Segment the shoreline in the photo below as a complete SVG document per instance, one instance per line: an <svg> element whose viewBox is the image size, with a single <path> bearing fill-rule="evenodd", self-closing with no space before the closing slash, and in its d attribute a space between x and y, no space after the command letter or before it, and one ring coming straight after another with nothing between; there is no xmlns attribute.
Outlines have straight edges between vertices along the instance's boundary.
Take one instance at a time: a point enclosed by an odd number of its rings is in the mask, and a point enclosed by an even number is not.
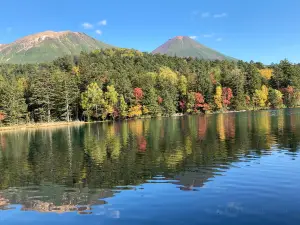
<svg viewBox="0 0 300 225"><path fill-rule="evenodd" d="M90 122L82 121L62 122L64 121L46 123L48 122L40 123L32 123L16 125L8 126L0 126L0 132L10 131L34 129L51 128L58 127L62 127L80 125L96 123L112 122L114 120L106 120L104 121L92 121ZM148 119L162 117L167 117L171 118L182 117L190 115L197 115L195 114L189 114L178 113L168 116L158 116L156 117L144 116L137 118L133 118L122 120L117 120L120 121L128 121L133 120ZM271 109L261 109L259 110L243 110L221 111L217 111L208 113L202 115L226 114L231 113L249 112L252 111L269 110ZM202 114L197 114L200 115Z"/></svg>
<svg viewBox="0 0 300 225"><path fill-rule="evenodd" d="M22 124L18 125L4 126L0 127L0 132L9 131L14 131L18 130L18 131L22 130L35 129L47 128L62 127L79 125L83 125L88 123L89 122L79 121L75 121L71 122L59 122L41 123L34 123Z"/></svg>

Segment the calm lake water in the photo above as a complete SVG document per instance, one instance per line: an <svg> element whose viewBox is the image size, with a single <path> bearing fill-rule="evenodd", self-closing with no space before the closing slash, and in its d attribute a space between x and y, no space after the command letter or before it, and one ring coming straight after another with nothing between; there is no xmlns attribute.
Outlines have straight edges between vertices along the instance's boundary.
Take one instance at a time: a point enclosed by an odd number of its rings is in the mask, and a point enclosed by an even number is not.
<svg viewBox="0 0 300 225"><path fill-rule="evenodd" d="M126 224L131 225L152 224L226 224L235 225L256 224L269 225L300 224L300 109L289 110L234 113L213 115L139 120L124 122L104 123L58 128L0 133L0 224L49 224L53 225L76 224Z"/></svg>

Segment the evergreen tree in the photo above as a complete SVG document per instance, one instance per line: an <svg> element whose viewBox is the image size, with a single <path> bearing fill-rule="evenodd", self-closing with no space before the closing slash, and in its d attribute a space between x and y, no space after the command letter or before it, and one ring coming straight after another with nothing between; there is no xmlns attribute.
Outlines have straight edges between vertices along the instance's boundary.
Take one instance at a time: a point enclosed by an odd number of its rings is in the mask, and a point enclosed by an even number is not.
<svg viewBox="0 0 300 225"><path fill-rule="evenodd" d="M18 124L22 122L26 122L27 108L27 106L25 102L24 93L24 88L25 90L24 83L23 84L24 79L20 78L19 79L15 78L12 78L9 83L4 77L0 76L0 108L1 114L3 118L3 122L10 124Z"/></svg>
<svg viewBox="0 0 300 225"><path fill-rule="evenodd" d="M146 91L144 97L142 101L142 104L148 109L150 114L154 116L160 114L161 112L160 105L159 107L158 97L154 88L150 88L150 89Z"/></svg>
<svg viewBox="0 0 300 225"><path fill-rule="evenodd" d="M31 85L31 91L30 104L33 110L34 117L35 121L45 121L50 122L56 106L55 105L56 100L55 91L55 82L53 76L50 71L44 70L43 70L35 76L33 78Z"/></svg>
<svg viewBox="0 0 300 225"><path fill-rule="evenodd" d="M70 121L72 117L74 112L75 112L77 120L78 118L78 101L80 96L79 93L79 89L77 83L77 79L75 75L73 75L65 73L59 73L58 76L55 89L56 91L55 96L56 94L56 102L58 113L58 117L68 122Z"/></svg>

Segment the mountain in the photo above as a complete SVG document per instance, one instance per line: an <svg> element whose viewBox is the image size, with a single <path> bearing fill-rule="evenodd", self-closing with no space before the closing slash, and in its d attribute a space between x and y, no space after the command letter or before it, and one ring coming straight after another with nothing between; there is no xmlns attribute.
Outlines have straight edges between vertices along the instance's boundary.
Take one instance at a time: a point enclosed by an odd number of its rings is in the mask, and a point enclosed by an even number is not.
<svg viewBox="0 0 300 225"><path fill-rule="evenodd" d="M10 44L0 44L0 62L4 63L33 63L44 62L53 60L58 57L61 57L67 55L78 55L82 51L89 52L96 49L113 48L113 46L106 44L95 39L89 36L84 33L67 31L58 32L50 31L43 32L27 36L16 41Z"/></svg>
<svg viewBox="0 0 300 225"><path fill-rule="evenodd" d="M167 42L160 46L151 53L156 54L165 54L171 56L186 57L190 57L208 60L236 60L233 58L225 55L221 53L207 47L203 45L189 37L185 36L178 36L168 40Z"/></svg>

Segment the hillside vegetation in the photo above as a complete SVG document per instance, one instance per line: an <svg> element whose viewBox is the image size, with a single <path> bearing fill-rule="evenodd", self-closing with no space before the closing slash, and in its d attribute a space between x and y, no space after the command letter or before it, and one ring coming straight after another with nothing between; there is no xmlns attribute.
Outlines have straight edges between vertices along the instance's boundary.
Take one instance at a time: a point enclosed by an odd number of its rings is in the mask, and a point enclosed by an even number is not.
<svg viewBox="0 0 300 225"><path fill-rule="evenodd" d="M108 49L95 51L91 53L81 53L79 57L74 58L70 56L63 57L48 63L19 65L5 64L0 65L0 123L5 125L29 122L48 122L57 121L121 119L145 116L171 115L175 113L204 113L216 111L243 110L290 107L297 106L299 101L300 73L300 66L285 60L268 67L260 63L237 61L209 61L190 58L182 58L163 55L154 55L126 49Z"/></svg>

